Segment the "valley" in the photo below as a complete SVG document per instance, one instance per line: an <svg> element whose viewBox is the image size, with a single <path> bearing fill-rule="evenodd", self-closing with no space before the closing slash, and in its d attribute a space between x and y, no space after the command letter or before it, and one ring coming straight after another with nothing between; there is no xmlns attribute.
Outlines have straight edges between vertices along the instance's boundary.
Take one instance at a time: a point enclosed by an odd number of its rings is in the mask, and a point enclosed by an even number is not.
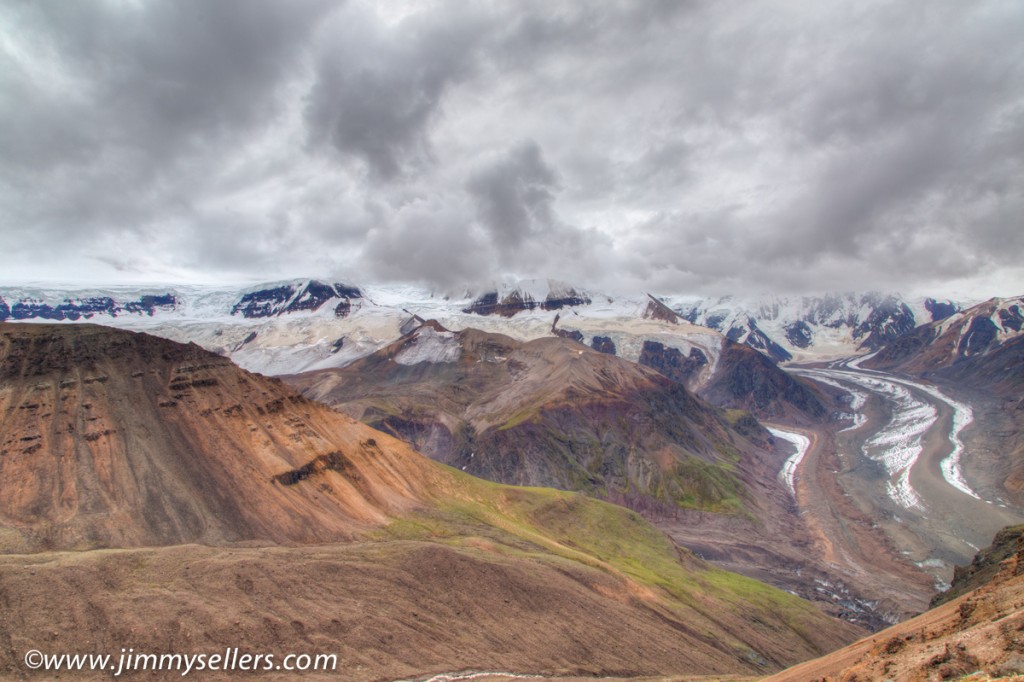
<svg viewBox="0 0 1024 682"><path fill-rule="evenodd" d="M998 476L999 464L987 435L985 416L977 422L969 402L951 397L952 390L860 367L857 360L826 363L815 367L791 367L789 371L847 391L841 424L817 431L795 472L795 499L800 515L815 537L817 548L833 575L873 601L902 604L908 612L925 609L931 589L946 589L955 565L965 564L1001 527L1024 522L1024 510L1007 502ZM806 438L792 431L790 439ZM783 469L779 475L791 475L791 470ZM932 586L921 574L930 575Z"/></svg>
<svg viewBox="0 0 1024 682"><path fill-rule="evenodd" d="M865 368L856 359L787 367L787 371L841 391L835 421L808 428L776 423L768 427L788 455L775 473L790 491L793 516L757 524L695 512L657 522L681 543L718 564L796 592L820 603L832 601L841 616L879 628L925 610L935 591L947 588L956 565L963 565L1003 527L1024 522L1024 509L1013 502L1015 491L1006 489L1008 460L997 444L1011 435L1001 400L967 387L940 386Z"/></svg>

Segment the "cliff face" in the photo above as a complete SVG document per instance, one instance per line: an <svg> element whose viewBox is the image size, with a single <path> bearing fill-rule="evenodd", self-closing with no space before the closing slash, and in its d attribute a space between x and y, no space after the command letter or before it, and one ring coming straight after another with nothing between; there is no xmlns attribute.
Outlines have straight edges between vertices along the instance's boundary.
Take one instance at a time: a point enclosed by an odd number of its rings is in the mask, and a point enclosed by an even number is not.
<svg viewBox="0 0 1024 682"><path fill-rule="evenodd" d="M1024 525L1004 528L995 536L991 545L977 553L969 565L955 567L953 580L949 589L936 595L930 604L935 607L953 600L967 593L986 585L994 579L1003 567L1004 562L1014 558L1015 565L1024 569Z"/></svg>

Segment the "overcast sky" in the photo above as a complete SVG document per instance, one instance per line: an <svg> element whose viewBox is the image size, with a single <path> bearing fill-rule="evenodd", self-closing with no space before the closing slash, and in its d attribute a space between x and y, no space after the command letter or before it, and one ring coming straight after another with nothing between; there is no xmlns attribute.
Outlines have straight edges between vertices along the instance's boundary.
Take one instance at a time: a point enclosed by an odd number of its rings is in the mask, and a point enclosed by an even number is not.
<svg viewBox="0 0 1024 682"><path fill-rule="evenodd" d="M509 276L553 277L605 289L640 287L661 293L878 289L1024 294L1024 2L987 0L750 2L726 0L601 2L374 2L315 0L12 1L0 7L0 280L235 281L329 274L356 282L411 281L445 287Z"/></svg>

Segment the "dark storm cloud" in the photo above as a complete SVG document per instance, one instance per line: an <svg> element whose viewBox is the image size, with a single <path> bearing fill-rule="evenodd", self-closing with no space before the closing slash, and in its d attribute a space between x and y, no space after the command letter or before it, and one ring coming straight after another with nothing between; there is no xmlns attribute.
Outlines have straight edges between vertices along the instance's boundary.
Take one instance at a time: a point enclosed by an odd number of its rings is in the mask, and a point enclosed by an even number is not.
<svg viewBox="0 0 1024 682"><path fill-rule="evenodd" d="M553 276L597 287L624 285L671 291L889 286L918 287L984 276L1000 268L1020 279L1024 240L1024 40L1024 5L1014 0L899 2L610 2L430 3L249 0L7 3L0 12L0 187L3 243L18 263L56 264L60 272L178 272L189 276L262 278L339 271L375 279L411 279L450 287L495 276Z"/></svg>
<svg viewBox="0 0 1024 682"><path fill-rule="evenodd" d="M535 143L529 142L514 149L506 155L482 169L470 179L467 188L476 205L478 218L499 248L504 252L515 251L528 239L542 236L555 228L555 219L552 205L557 182L555 171L543 160L540 148Z"/></svg>
<svg viewBox="0 0 1024 682"><path fill-rule="evenodd" d="M44 2L18 4L4 17L24 39L25 60L7 73L8 84L34 101L5 98L4 118L16 125L3 136L3 151L15 154L21 163L46 165L87 160L109 146L124 147L150 155L153 164L166 162L166 155L187 152L218 133L237 137L275 112L275 89L294 62L292 57L317 22L333 4L322 0L281 3L270 0L164 1L137 4Z"/></svg>
<svg viewBox="0 0 1024 682"><path fill-rule="evenodd" d="M295 55L332 4L317 0L283 4L266 0L211 2L189 0L133 4L112 2L80 3L48 2L8 5L2 16L3 25L16 37L18 50L8 54L12 68L4 68L5 95L0 102L1 205L15 216L3 229L34 251L32 244L45 243L51 251L64 247L87 248L107 238L145 241L145 236L168 222L200 235L207 226L180 222L195 215L194 204L203 198L227 149L245 144L250 136L280 111L280 88L295 65ZM189 253L171 253L170 260L189 260Z"/></svg>
<svg viewBox="0 0 1024 682"><path fill-rule="evenodd" d="M472 74L475 61L474 51L491 27L485 19L474 15L470 6L462 12L408 18L397 27L386 27L370 12L360 8L340 13L332 23L317 62L317 79L310 93L306 114L310 143L315 145L330 144L342 155L353 155L363 160L375 175L383 179L391 179L409 165L421 165L431 157L427 128L435 116L446 89Z"/></svg>

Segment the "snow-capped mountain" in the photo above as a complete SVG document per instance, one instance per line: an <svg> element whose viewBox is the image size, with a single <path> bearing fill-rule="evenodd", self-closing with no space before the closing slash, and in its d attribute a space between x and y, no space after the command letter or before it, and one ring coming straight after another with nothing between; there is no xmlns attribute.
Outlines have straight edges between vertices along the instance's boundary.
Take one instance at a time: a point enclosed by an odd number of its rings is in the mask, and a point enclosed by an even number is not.
<svg viewBox="0 0 1024 682"><path fill-rule="evenodd" d="M1024 335L1024 297L994 298L952 315L940 321L924 325L886 345L864 364L869 367L920 374L948 368L973 360L975 365L982 359L1014 343Z"/></svg>
<svg viewBox="0 0 1024 682"><path fill-rule="evenodd" d="M192 285L176 285L164 287L136 287L122 285L94 288L42 286L0 287L0 320L94 321L104 323L116 318L137 318L195 320L230 319L234 317L261 319L302 312L316 313L329 303L325 310L337 317L345 317L362 296L358 287L341 283L328 283L309 279L268 283L242 289Z"/></svg>
<svg viewBox="0 0 1024 682"><path fill-rule="evenodd" d="M9 303L0 296L0 321L39 319L53 321L69 320L73 321L88 320L96 316L113 318L122 315L147 315L152 317L155 313L173 311L178 303L175 295L169 293L137 294L133 291L116 299L107 290L88 293L67 294L62 293L54 295L50 290L26 289L7 293L13 303Z"/></svg>
<svg viewBox="0 0 1024 682"><path fill-rule="evenodd" d="M270 286L263 286L244 292L238 302L231 307L231 315L240 314L247 318L265 318L303 311L318 312L327 302L336 317L346 317L352 309L353 302L362 298L362 292L356 287L340 283L326 283L315 280L309 280L298 282L286 282Z"/></svg>
<svg viewBox="0 0 1024 682"><path fill-rule="evenodd" d="M512 317L521 312L539 309L546 311L592 304L592 299L588 293L564 282L549 280L523 280L513 283L497 283L475 296L472 302L462 312L484 315L499 315L505 317Z"/></svg>
<svg viewBox="0 0 1024 682"><path fill-rule="evenodd" d="M930 298L906 299L896 294L865 293L861 294L846 293L812 297L768 297L753 299L730 297L692 300L680 299L667 301L678 314L689 322L718 330L731 340L751 346L780 362L817 356L844 356L863 350L874 350L910 332L920 325L945 319L957 312L961 306L953 301Z"/></svg>
<svg viewBox="0 0 1024 682"><path fill-rule="evenodd" d="M687 373L688 381L703 384L713 376L726 338L753 347L777 361L799 358L847 356L903 336L922 323L945 318L960 309L956 303L931 299L906 300L894 295L875 294L745 300L737 298L697 299L678 297L658 298L644 292L614 297L560 281L544 279L497 282L452 294L409 285L358 285L334 280L300 279L244 287L187 285L86 287L76 286L34 286L0 287L0 320L90 322L143 330L178 341L191 341L230 357L246 369L267 374L284 374L345 365L394 341L409 329L409 321L434 319L450 330L476 328L525 341L551 335L563 336L629 360Z"/></svg>

